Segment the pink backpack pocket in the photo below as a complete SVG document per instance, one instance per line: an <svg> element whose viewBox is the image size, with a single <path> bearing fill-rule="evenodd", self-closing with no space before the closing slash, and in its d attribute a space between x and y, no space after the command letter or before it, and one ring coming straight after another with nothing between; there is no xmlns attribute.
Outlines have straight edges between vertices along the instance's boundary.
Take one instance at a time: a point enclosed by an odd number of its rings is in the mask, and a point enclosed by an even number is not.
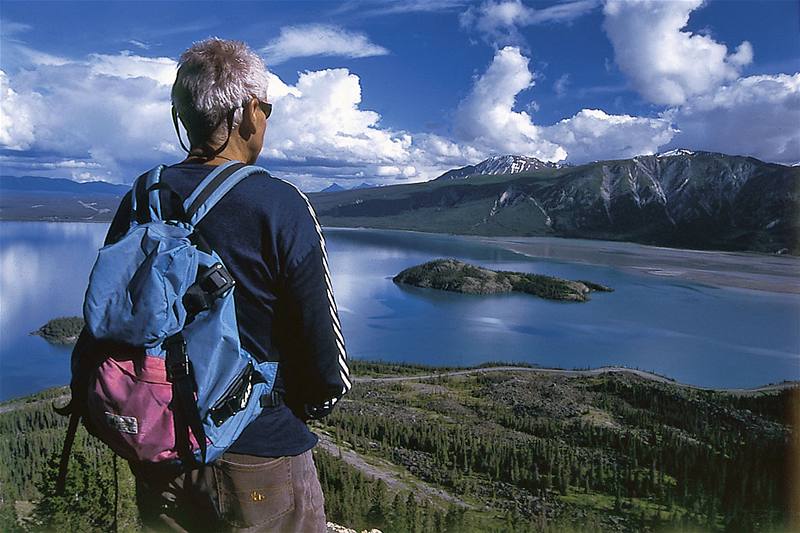
<svg viewBox="0 0 800 533"><path fill-rule="evenodd" d="M102 362L89 386L88 403L88 417L94 432L118 454L128 460L150 463L178 460L173 399L173 388L167 377L164 357L140 353L133 356L127 354L120 357L109 356ZM193 451L199 448L193 434L189 440Z"/></svg>

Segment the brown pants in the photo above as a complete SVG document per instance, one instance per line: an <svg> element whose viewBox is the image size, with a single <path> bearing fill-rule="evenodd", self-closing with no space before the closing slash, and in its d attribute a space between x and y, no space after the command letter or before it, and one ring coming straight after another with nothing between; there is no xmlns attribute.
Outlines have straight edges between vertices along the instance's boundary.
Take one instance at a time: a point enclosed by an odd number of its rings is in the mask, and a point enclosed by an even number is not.
<svg viewBox="0 0 800 533"><path fill-rule="evenodd" d="M166 476L134 470L137 482L137 503L145 528L152 531L176 531L183 532L208 531L325 533L327 528L324 510L324 500L311 449L299 455L273 458L226 453L212 464L177 476Z"/></svg>

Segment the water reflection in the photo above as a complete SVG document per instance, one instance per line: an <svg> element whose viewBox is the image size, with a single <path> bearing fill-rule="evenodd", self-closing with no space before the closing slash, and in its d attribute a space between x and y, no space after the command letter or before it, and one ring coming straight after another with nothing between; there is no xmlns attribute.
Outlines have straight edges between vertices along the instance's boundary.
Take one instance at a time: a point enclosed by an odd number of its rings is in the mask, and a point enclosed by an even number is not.
<svg viewBox="0 0 800 533"><path fill-rule="evenodd" d="M52 318L59 316L80 315L83 297L90 270L107 229L106 224L17 222L0 222L0 400L36 391L44 387L66 383L69 363L67 348L50 345L40 338L28 334Z"/></svg>
<svg viewBox="0 0 800 533"><path fill-rule="evenodd" d="M519 361L566 368L609 365L624 365L653 370L682 381L707 386L753 386L785 379L800 379L800 296L719 288L585 264L530 258L487 245L449 237L405 232L324 228L332 279L348 352L351 357L448 365L470 365L492 360ZM68 381L68 349L54 346L27 334L55 316L79 314L89 271L107 228L103 224L0 223L0 400ZM438 257L452 257L495 269L535 272L573 279L587 279L614 287L614 293L593 293L590 303L553 302L522 294L467 295L396 285L391 278L404 268Z"/></svg>

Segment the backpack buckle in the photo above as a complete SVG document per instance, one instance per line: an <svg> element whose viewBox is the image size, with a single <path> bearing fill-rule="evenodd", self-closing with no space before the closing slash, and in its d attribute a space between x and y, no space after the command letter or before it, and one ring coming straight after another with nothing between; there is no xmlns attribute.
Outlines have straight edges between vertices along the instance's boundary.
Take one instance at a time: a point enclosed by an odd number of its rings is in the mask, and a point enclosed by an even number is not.
<svg viewBox="0 0 800 533"><path fill-rule="evenodd" d="M218 298L222 296L235 285L235 281L225 267L218 262L212 265L201 274L198 275L196 282L204 292L214 298Z"/></svg>
<svg viewBox="0 0 800 533"><path fill-rule="evenodd" d="M174 381L191 375L191 363L188 357L187 344L185 338L180 334L167 339L164 343L164 347L168 354L166 361L166 366L167 376L170 381Z"/></svg>
<svg viewBox="0 0 800 533"><path fill-rule="evenodd" d="M199 271L195 282L188 289L183 298L183 304L189 315L193 317L203 311L210 309L214 304L217 299L222 297L235 286L235 281L228 271L221 263L218 262L207 268L201 267Z"/></svg>

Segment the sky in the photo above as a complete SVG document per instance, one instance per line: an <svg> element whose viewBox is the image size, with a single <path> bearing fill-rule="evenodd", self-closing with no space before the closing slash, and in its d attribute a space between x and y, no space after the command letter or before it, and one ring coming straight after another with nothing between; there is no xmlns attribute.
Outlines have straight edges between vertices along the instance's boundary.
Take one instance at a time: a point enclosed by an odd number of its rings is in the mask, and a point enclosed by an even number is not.
<svg viewBox="0 0 800 533"><path fill-rule="evenodd" d="M270 73L269 100L274 104L259 164L310 193L336 182L348 188L363 182L379 185L427 181L449 169L475 163L494 155L515 154L574 164L657 153L677 148L745 155L783 164L800 163L800 3L796 1L674 0L573 0L541 2L514 0L429 0L317 2L4 2L0 5L0 173L128 183L152 166L179 162L183 157L170 117L170 89L181 53L193 43L211 37L242 40L262 57Z"/></svg>

